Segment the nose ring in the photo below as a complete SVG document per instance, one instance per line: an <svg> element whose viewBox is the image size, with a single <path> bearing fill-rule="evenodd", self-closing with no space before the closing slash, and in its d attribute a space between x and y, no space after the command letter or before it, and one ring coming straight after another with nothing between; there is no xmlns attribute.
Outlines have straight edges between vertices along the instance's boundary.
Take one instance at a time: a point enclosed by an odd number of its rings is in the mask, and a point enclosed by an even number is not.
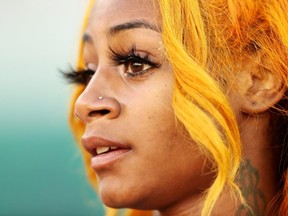
<svg viewBox="0 0 288 216"><path fill-rule="evenodd" d="M103 99L103 96L99 96L98 99L101 100Z"/></svg>

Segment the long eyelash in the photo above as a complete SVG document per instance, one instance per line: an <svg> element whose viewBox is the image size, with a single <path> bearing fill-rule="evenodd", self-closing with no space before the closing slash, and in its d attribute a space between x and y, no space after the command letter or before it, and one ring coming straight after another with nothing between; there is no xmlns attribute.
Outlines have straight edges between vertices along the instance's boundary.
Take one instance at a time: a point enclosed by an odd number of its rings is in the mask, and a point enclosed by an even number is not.
<svg viewBox="0 0 288 216"><path fill-rule="evenodd" d="M145 56L141 56L137 53L135 44L134 44L128 52L124 51L118 52L114 51L110 46L109 49L109 53L110 57L115 64L118 65L129 63L131 61L137 61L141 63L149 65L155 68L157 68L161 67L161 64L158 64L150 60L149 56L147 53ZM68 71L59 70L59 71L64 78L68 81L68 83L74 84L87 85L92 76L93 76L95 72L91 70L76 70L71 67L70 67ZM138 74L138 75L142 75L144 71Z"/></svg>
<svg viewBox="0 0 288 216"><path fill-rule="evenodd" d="M76 84L86 85L89 81L91 77L95 72L91 70L75 70L72 68L70 68L69 71L66 71L60 70L60 72L64 78L65 79L69 82L67 83Z"/></svg>
<svg viewBox="0 0 288 216"><path fill-rule="evenodd" d="M161 65L154 62L150 59L148 54L145 54L145 56L141 56L137 53L136 49L136 45L134 44L128 52L123 50L119 52L117 52L110 47L109 48L109 55L113 62L117 65L119 65L127 63L130 61L135 60L140 62L144 64L147 64L158 69Z"/></svg>

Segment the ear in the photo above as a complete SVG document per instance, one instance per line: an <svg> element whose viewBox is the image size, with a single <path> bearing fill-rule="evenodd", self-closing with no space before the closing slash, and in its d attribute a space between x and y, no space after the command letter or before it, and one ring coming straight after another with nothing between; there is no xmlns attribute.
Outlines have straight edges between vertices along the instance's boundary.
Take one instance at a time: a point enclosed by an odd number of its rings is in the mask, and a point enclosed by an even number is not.
<svg viewBox="0 0 288 216"><path fill-rule="evenodd" d="M265 112L279 102L283 97L285 93L286 89L282 82L280 78L275 75L271 70L262 65L263 57L260 63L255 61L249 60L242 64L242 66L236 78L237 84L238 82L237 95L240 97L237 99L240 110L241 111L248 114L255 114Z"/></svg>

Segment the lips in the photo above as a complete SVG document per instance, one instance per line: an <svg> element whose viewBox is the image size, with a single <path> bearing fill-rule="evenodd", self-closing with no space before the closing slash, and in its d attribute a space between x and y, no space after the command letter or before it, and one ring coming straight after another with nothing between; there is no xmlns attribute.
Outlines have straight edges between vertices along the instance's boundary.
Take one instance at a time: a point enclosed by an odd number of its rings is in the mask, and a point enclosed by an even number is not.
<svg viewBox="0 0 288 216"><path fill-rule="evenodd" d="M90 153L92 157L91 160L91 164L92 168L96 171L104 168L108 168L114 163L118 160L126 155L131 149L129 146L124 144L120 142L116 142L98 137L94 136L86 137L84 136L82 139L82 143L84 148Z"/></svg>

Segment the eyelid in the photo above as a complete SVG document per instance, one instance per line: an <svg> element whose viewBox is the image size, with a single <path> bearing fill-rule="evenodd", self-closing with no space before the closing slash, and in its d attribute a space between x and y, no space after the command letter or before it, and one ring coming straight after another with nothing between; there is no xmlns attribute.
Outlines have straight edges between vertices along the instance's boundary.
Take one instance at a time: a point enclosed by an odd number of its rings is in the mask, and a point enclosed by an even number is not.
<svg viewBox="0 0 288 216"><path fill-rule="evenodd" d="M84 70L88 70L95 71L97 70L97 65L93 63L89 63L86 65L86 69Z"/></svg>
<svg viewBox="0 0 288 216"><path fill-rule="evenodd" d="M110 59L117 65L119 65L129 61L130 60L138 60L143 63L148 64L154 67L159 67L162 65L158 63L150 58L152 55L150 53L143 50L137 50L136 45L134 44L127 50L114 50L110 45L109 48L109 52L108 54Z"/></svg>

